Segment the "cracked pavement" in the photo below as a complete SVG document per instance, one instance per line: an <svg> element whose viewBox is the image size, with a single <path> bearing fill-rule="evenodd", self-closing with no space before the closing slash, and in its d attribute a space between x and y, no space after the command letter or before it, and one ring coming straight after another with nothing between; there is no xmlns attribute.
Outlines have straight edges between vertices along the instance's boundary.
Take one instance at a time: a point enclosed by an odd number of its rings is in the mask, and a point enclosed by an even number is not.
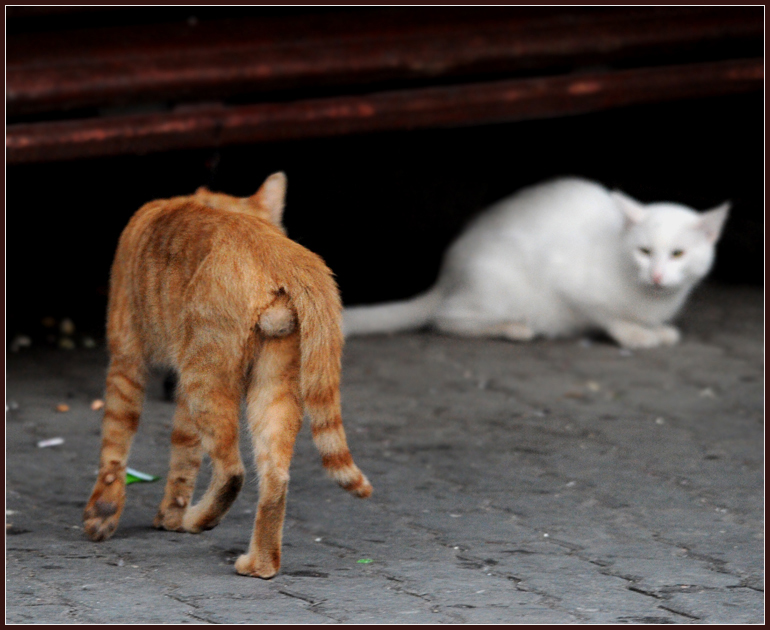
<svg viewBox="0 0 770 630"><path fill-rule="evenodd" d="M85 540L80 515L93 483L98 457L100 412L90 410L91 400L102 397L107 357L102 347L69 351L31 347L7 357L6 454L6 622L17 623L764 623L764 312L762 288L706 286L696 292L681 319L683 340L677 347L630 353L602 340L537 341L529 344L452 338L429 333L350 339L344 355L343 413L353 457L376 488L371 500L354 499L325 477L306 425L299 437L292 466L281 573L269 582L235 575L232 563L249 545L257 491L245 432L241 443L250 476L229 514L215 530L196 535L155 531L150 525L163 491L163 482L131 484L119 530L104 544ZM173 405L163 400L160 376L152 382L129 465L144 472L165 476ZM40 450L38 440L60 436L64 444ZM54 411L62 401L71 407L65 414Z"/></svg>

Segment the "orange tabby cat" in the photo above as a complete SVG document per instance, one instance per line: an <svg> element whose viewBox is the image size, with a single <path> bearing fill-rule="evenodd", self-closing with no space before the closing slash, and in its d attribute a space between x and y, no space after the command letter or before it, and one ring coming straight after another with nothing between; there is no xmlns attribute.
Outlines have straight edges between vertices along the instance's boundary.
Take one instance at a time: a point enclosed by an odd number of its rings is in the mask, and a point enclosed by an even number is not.
<svg viewBox="0 0 770 630"><path fill-rule="evenodd" d="M255 195L241 199L200 189L194 195L150 202L134 215L120 238L111 274L107 328L110 362L107 376L99 475L84 513L85 532L93 540L104 540L115 532L125 501L125 474L130 446L139 421L148 365L168 365L179 374L168 480L154 525L168 530L196 532L215 527L232 505L243 483L244 471L238 448L239 405L244 394L259 477L259 501L250 549L236 561L236 572L269 579L280 567L281 543L291 456L305 409L310 414L313 437L327 471L342 487L360 497L370 496L372 486L353 461L347 445L340 412L341 304L337 286L321 258L286 237L281 226L286 186L284 173L270 175ZM203 450L212 458L211 485L197 504L190 505Z"/></svg>

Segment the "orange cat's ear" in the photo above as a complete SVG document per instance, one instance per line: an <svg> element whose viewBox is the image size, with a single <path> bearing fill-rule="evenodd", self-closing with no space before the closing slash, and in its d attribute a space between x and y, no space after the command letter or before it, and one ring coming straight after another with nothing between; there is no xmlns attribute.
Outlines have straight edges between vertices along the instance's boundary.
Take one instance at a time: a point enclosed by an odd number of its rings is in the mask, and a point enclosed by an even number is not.
<svg viewBox="0 0 770 630"><path fill-rule="evenodd" d="M283 172L277 172L268 177L257 192L252 196L252 200L266 209L269 213L272 223L278 226L282 226L282 217L284 209L287 184L287 178Z"/></svg>

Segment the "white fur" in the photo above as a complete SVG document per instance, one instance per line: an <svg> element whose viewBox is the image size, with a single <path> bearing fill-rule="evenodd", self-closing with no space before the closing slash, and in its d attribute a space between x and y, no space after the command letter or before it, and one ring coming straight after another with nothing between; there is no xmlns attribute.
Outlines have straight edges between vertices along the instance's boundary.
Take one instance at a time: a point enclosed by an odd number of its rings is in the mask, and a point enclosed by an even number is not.
<svg viewBox="0 0 770 630"><path fill-rule="evenodd" d="M677 314L693 287L708 273L713 263L715 246L728 213L729 203L702 214L677 203L643 204L618 191L610 191L597 183L575 178L564 178L533 186L495 204L479 216L447 250L437 284L425 294L403 302L344 309L344 330L346 335L393 332L431 326L445 332L469 336L496 336L525 341L536 336L557 337L595 330L604 331L623 346L637 348L677 343L679 332L667 323Z"/></svg>

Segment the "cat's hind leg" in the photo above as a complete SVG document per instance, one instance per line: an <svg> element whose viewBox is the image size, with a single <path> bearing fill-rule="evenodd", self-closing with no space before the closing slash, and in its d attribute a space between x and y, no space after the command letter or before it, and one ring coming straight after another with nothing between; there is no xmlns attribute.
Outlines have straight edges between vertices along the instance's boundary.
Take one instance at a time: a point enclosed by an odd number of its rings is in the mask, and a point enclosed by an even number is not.
<svg viewBox="0 0 770 630"><path fill-rule="evenodd" d="M169 471L163 499L153 523L154 527L174 531L184 531L183 518L191 502L196 480L201 463L202 451L201 436L190 415L187 401L181 391L179 392L171 436L171 451Z"/></svg>
<svg viewBox="0 0 770 630"><path fill-rule="evenodd" d="M606 328L609 335L618 343L625 348L632 349L640 349L657 347L663 345L673 345L679 341L680 335L679 330L672 326L664 325L653 327L649 327L633 322L620 321L610 323Z"/></svg>
<svg viewBox="0 0 770 630"><path fill-rule="evenodd" d="M657 334L661 345L674 345L679 342L681 336L680 332L676 327L668 325L662 325L655 328Z"/></svg>
<svg viewBox="0 0 770 630"><path fill-rule="evenodd" d="M436 327L441 331L446 333L469 337L478 337L501 338L517 341L531 341L536 335L535 331L525 323L513 321L486 321L482 319L471 317L438 317L436 321Z"/></svg>
<svg viewBox="0 0 770 630"><path fill-rule="evenodd" d="M130 355L112 355L106 381L105 408L102 424L102 442L98 477L84 512L84 529L89 538L95 541L105 540L113 534L117 527L125 502L125 486L126 468L131 444L137 429L144 396L146 374L142 360Z"/></svg>
<svg viewBox="0 0 770 630"><path fill-rule="evenodd" d="M525 323L519 322L507 322L502 325L502 329L499 336L512 341L530 341L536 336L536 332L529 326Z"/></svg>
<svg viewBox="0 0 770 630"><path fill-rule="evenodd" d="M215 527L230 508L243 485L244 469L240 456L238 442L238 430L241 390L239 370L220 359L224 354L216 343L212 342L191 355L194 359L180 366L180 381L179 386L182 400L186 401L187 411L199 434L202 447L211 459L212 475L208 488L197 504L188 507L182 519L182 530L195 533ZM194 442L190 438L186 455L190 455L195 448ZM175 449L180 456L183 450ZM188 500L183 493L182 499ZM188 431L186 438L191 437Z"/></svg>
<svg viewBox="0 0 770 630"><path fill-rule="evenodd" d="M248 552L239 557L234 566L239 574L263 578L273 577L280 569L282 537L289 477L289 469L296 437L301 427L303 412L299 384L300 351L298 332L280 339L265 339L258 359L253 368L247 388L247 418L252 434L256 464L259 476L259 498L253 532Z"/></svg>

